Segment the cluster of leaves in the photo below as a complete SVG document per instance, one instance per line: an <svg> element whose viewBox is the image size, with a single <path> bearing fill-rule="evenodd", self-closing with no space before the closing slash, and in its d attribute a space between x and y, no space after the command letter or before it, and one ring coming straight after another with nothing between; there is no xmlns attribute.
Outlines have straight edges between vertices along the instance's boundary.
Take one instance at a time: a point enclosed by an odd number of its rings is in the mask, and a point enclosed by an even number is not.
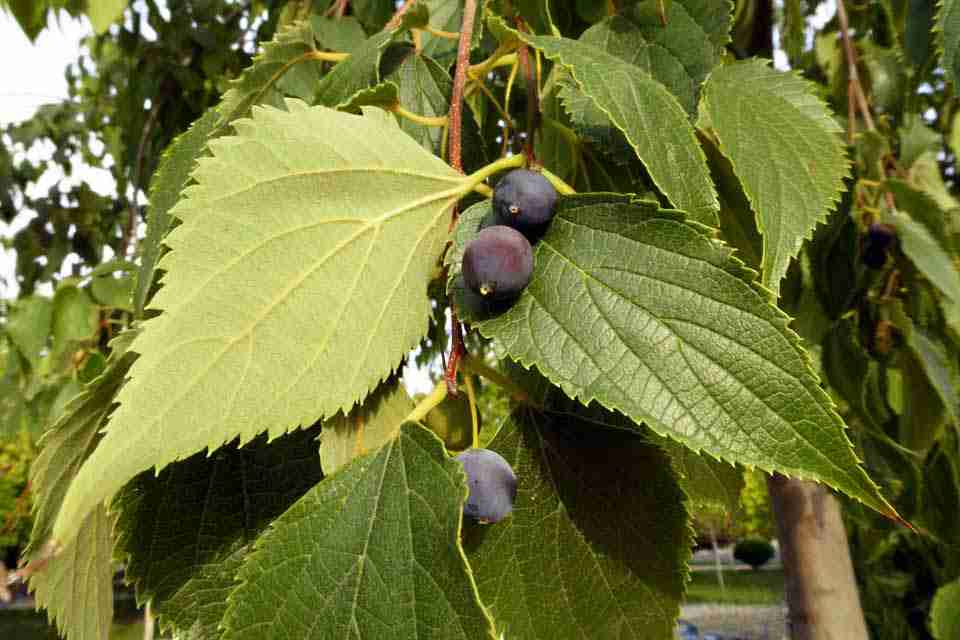
<svg viewBox="0 0 960 640"><path fill-rule="evenodd" d="M0 562L7 562L6 551L18 550L27 544L32 523L30 504L27 490L29 469L36 455L36 449L28 434L23 433L14 441L0 443Z"/></svg>
<svg viewBox="0 0 960 640"><path fill-rule="evenodd" d="M603 4L489 1L479 8L470 53L463 176L445 163L452 77L462 5L442 0L415 2L392 23L393 2L289 2L276 34L218 102L168 147L151 181L149 224L129 305L116 311L136 326L114 339L97 375L59 413L30 476L38 497L29 559L47 566L31 579L39 600L71 638L103 638L111 615L111 559L122 556L141 599L151 601L162 626L199 638L311 637L317 630L360 638L567 637L671 637L686 578L693 505L735 506L743 480L735 464L824 482L892 520L888 535L900 517L857 462L859 453L928 541L944 540L960 499L933 488L912 495L925 508L915 511L892 479L904 465L905 450L956 481L956 313L960 313L953 202L921 123L872 99L885 118L857 138L851 167L841 137L844 124L820 99L813 83L754 58L734 61L727 46L750 54L754 27L733 21L733 6L708 0L641 1ZM501 364L493 376L520 399L486 444L510 462L520 481L514 513L492 528L462 521L465 478L393 375L413 347L437 344L448 304ZM466 302L456 273L464 247L490 215L490 203L474 195L492 175L525 162L531 151L537 162L581 193L562 198L550 228L537 244L534 277L516 303L498 315L479 313ZM874 220L896 227L900 242L885 269L870 272L859 263L861 232ZM929 60L943 60L951 87L952 3L944 1ZM48 330L29 343L39 362L62 352ZM799 50L793 62L810 61L812 73L841 73ZM32 364L11 329L12 313L4 328L20 360ZM63 286L96 297L91 283L68 281ZM913 24L892 8L890 25ZM926 61L908 82L936 70ZM69 347L91 337L70 332ZM451 213L463 209L451 234Z"/></svg>
<svg viewBox="0 0 960 640"><path fill-rule="evenodd" d="M958 127L957 72L953 62L960 33L953 2L893 2L849 7L858 76L873 113L874 128L857 113L855 127L862 130L850 152L855 161L847 192L837 211L810 239L787 278L791 292L780 303L795 316L797 329L817 351L829 389L839 403L866 466L901 514L920 530L920 535L909 533L850 504L845 512L868 625L879 637L946 638L943 615L960 607L955 590L937 590L960 578L957 511L960 487L957 429L960 404L960 243L960 202L954 196ZM850 65L838 34L840 25L835 18L816 36L814 49L792 54L791 62L808 76L823 80L825 94L849 127ZM867 269L859 259L870 243L866 230L873 223L889 224L898 239L880 270Z"/></svg>

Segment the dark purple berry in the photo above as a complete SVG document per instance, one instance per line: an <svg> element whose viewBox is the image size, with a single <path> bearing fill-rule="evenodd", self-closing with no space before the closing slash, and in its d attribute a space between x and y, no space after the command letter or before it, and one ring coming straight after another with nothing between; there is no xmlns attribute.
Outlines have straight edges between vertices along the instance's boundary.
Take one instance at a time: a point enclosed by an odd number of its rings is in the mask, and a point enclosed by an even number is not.
<svg viewBox="0 0 960 640"><path fill-rule="evenodd" d="M462 261L462 271L465 283L472 290L488 300L499 301L509 300L518 296L531 280L533 269L533 252L529 241L520 232L500 224L481 230L474 239L467 244Z"/></svg>
<svg viewBox="0 0 960 640"><path fill-rule="evenodd" d="M863 243L862 252L862 260L865 265L872 269L881 269L886 264L888 251L892 246L896 240L896 234L894 229L889 225L878 223L874 223L869 226Z"/></svg>
<svg viewBox="0 0 960 640"><path fill-rule="evenodd" d="M505 175L495 187L493 199L493 206L498 224L506 225L527 233L542 230L553 216L557 198L557 192L551 183L540 173L524 169L516 169Z"/></svg>
<svg viewBox="0 0 960 640"><path fill-rule="evenodd" d="M464 514L478 520L482 523L497 523L511 513L517 492L517 477L508 462L496 452L486 449L469 449L455 457L463 464L469 488L469 495L464 507Z"/></svg>

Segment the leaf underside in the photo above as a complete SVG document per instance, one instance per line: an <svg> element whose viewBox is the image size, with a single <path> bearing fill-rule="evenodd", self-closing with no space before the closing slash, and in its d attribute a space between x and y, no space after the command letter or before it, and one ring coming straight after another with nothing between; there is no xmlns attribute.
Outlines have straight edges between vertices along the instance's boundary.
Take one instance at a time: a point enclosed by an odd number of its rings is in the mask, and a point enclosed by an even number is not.
<svg viewBox="0 0 960 640"><path fill-rule="evenodd" d="M54 534L65 543L84 514L138 473L208 449L212 450L240 436L241 445L265 430L274 436L352 407L387 377L426 332L431 309L426 288L445 243L450 209L463 192L465 180L401 131L392 115L373 109L358 117L290 99L287 111L255 107L252 119L235 122L236 135L211 142L213 157L201 159L185 197L172 211L183 223L166 238L171 250L159 264L167 273L153 304L164 313L145 322L132 350L142 353L118 399L120 405L103 440L70 488Z"/></svg>

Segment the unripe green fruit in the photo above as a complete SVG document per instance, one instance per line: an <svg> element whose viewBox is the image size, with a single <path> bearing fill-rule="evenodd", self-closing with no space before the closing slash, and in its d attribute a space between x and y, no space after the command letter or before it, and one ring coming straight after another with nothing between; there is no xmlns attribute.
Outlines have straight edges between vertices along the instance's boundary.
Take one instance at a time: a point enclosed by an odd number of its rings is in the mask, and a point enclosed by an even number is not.
<svg viewBox="0 0 960 640"><path fill-rule="evenodd" d="M447 449L453 451L459 451L467 449L472 446L472 423L469 400L465 394L461 393L454 397L448 395L441 403L430 411L424 419L424 424L439 437L443 440ZM480 415L478 410L478 429L480 420Z"/></svg>

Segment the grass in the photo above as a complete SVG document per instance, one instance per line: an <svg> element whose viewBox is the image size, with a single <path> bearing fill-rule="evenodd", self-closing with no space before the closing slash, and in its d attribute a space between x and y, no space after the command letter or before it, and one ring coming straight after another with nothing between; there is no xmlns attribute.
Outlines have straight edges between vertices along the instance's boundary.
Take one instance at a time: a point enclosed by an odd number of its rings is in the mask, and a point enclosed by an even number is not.
<svg viewBox="0 0 960 640"><path fill-rule="evenodd" d="M770 605L782 603L784 596L784 578L782 570L738 571L724 571L723 575L726 589L722 591L718 583L716 571L691 571L691 581L687 586L686 604L707 603Z"/></svg>

